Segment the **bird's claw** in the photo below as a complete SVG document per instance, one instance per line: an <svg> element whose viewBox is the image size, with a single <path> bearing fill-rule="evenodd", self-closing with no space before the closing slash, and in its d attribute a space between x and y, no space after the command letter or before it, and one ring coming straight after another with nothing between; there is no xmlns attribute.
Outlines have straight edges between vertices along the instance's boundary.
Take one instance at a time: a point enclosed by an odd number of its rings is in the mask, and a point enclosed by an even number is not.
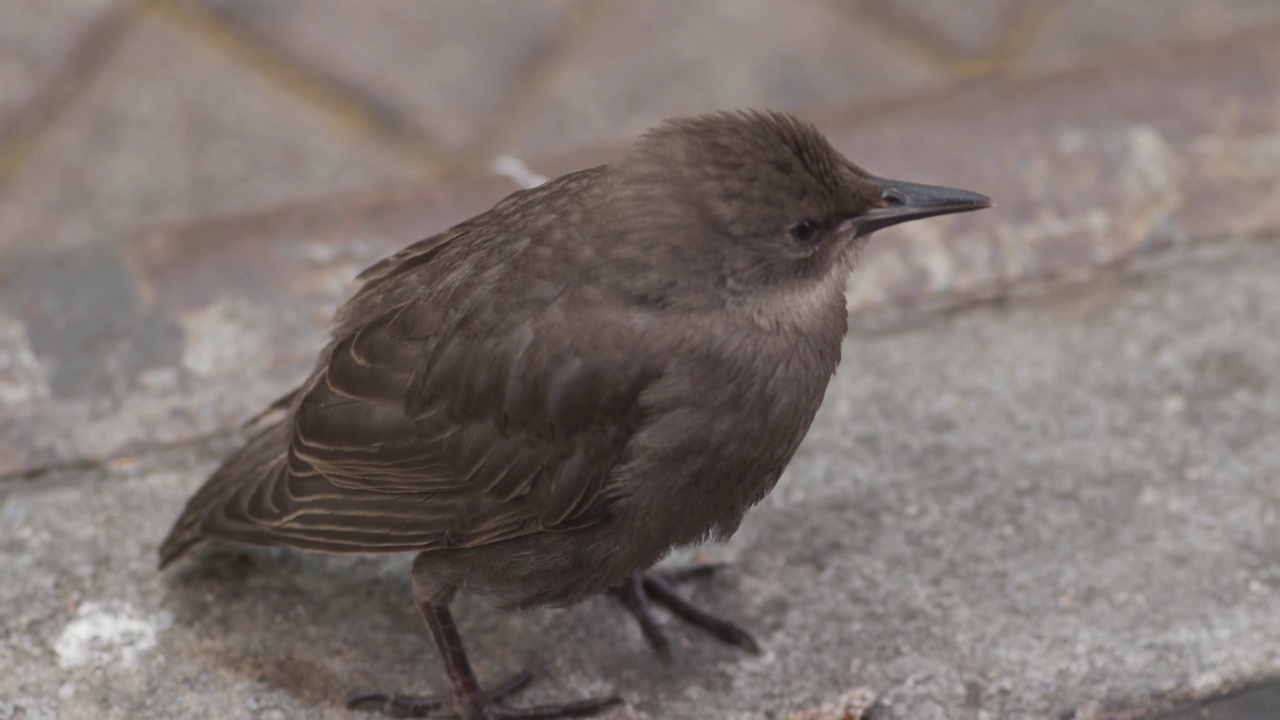
<svg viewBox="0 0 1280 720"><path fill-rule="evenodd" d="M636 618L647 641L664 661L671 658L670 642L652 614L652 604L657 603L669 609L674 615L725 643L734 645L754 654L761 652L759 645L748 632L736 624L703 610L683 597L675 588L676 583L710 574L723 567L723 563L700 563L659 570L651 569L635 573L620 586L611 591Z"/></svg>

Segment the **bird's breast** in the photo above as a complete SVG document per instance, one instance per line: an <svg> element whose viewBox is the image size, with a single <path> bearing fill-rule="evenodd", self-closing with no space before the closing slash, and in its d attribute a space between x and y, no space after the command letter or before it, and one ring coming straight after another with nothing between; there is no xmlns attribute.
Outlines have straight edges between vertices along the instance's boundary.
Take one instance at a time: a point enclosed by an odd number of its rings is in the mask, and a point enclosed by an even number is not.
<svg viewBox="0 0 1280 720"><path fill-rule="evenodd" d="M653 541L669 547L732 534L745 514L771 491L810 427L839 357L839 337L810 337L762 333L742 327L736 330L724 326L706 329L715 338L702 344L702 356L674 370L646 396L648 424L639 432L628 450L632 460L623 472L631 481L639 526L636 532L655 533Z"/></svg>

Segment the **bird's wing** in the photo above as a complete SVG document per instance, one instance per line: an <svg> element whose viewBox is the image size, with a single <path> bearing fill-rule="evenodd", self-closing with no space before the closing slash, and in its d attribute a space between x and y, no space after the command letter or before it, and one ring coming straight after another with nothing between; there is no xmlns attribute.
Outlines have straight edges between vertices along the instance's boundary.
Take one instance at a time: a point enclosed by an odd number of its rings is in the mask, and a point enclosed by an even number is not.
<svg viewBox="0 0 1280 720"><path fill-rule="evenodd" d="M360 323L350 322L329 348L321 364L296 397L274 465L256 456L252 470L236 480L235 457L210 480L224 479L219 501L205 504L198 531L205 537L340 552L392 551L474 546L541 531L561 531L597 522L607 516L606 479L636 426L640 392L661 373L623 349L626 324L600 318L595 307L574 312L552 292L533 292L530 304L498 308L480 298L457 298L441 311L439 299L419 297Z"/></svg>

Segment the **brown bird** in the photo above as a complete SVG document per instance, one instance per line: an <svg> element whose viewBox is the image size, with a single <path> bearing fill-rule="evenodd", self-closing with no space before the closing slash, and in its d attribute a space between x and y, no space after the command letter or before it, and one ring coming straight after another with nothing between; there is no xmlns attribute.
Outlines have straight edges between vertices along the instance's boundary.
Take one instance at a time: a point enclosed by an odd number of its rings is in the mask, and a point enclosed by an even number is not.
<svg viewBox="0 0 1280 720"><path fill-rule="evenodd" d="M452 685L453 702L379 694L358 698L351 704L407 717L453 710L468 719L581 717L619 701L613 698L526 709L512 709L500 701L528 679L524 675L489 695L479 688L448 606L459 589L507 609L569 604L612 589L640 619L645 634L661 652L667 647L647 609L652 600L726 641L754 650L750 634L680 599L670 586L677 577L650 569L671 549L733 534L747 511L770 492L807 432L838 362L847 324L845 289L848 276L870 232L905 221L989 207L990 199L974 192L879 179L841 156L813 126L783 113L742 112L673 119L650 131L617 161L514 193L483 214L406 248L361 273L364 284L337 314L332 338L307 381L272 406L285 412L220 467L191 500L160 551L163 568L211 539L335 553L415 552L412 594L437 644Z"/></svg>

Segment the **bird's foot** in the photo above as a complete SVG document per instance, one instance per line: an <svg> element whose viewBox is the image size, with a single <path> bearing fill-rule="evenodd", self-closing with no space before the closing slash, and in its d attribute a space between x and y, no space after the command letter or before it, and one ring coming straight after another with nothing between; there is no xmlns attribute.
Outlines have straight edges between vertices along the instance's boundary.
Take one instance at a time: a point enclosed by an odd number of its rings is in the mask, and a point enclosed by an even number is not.
<svg viewBox="0 0 1280 720"><path fill-rule="evenodd" d="M572 703L521 708L511 708L501 704L505 699L526 687L534 679L530 672L522 672L506 681L487 695L487 702L478 720L551 720L559 718L586 717L592 716L609 707L621 703L620 699L615 697L586 700ZM370 693L353 697L346 706L351 709L379 712L394 718L413 718L458 717L459 710L452 698L414 696L379 693ZM464 711L462 715L468 720L472 717Z"/></svg>
<svg viewBox="0 0 1280 720"><path fill-rule="evenodd" d="M652 615L652 603L661 604L682 620L704 631L723 642L737 646L754 654L760 652L760 646L749 633L738 625L710 613L689 602L675 589L675 584L693 578L708 575L721 568L722 564L701 563L658 570L651 569L635 573L620 586L611 591L637 620L647 641L664 661L671 658L670 643Z"/></svg>

